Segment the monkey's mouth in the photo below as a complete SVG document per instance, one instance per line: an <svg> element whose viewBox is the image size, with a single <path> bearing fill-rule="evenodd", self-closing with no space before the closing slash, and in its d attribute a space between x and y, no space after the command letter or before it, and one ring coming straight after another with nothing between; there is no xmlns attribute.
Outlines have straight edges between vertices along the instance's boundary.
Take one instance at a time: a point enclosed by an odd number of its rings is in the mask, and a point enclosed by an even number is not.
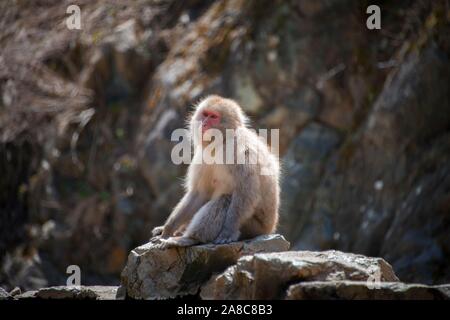
<svg viewBox="0 0 450 320"><path fill-rule="evenodd" d="M202 132L201 137L203 142L207 142L208 143L212 140L212 136L213 136L209 130L210 129L204 129L206 130L202 130Z"/></svg>
<svg viewBox="0 0 450 320"><path fill-rule="evenodd" d="M214 129L214 128L208 125L205 125L201 127L202 136L207 135L211 136L213 131L209 129Z"/></svg>

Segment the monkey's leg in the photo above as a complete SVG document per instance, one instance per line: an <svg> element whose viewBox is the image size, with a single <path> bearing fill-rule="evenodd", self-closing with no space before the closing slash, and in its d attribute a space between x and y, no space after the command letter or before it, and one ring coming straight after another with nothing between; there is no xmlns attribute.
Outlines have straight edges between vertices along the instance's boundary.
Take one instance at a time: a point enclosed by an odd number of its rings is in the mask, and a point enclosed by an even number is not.
<svg viewBox="0 0 450 320"><path fill-rule="evenodd" d="M163 238L167 238L174 235L175 232L183 225L188 223L192 218L197 211L205 202L204 198L198 194L193 192L188 192L180 201L175 208L171 214L162 228L162 232L159 226L154 229L155 233L161 231L160 236Z"/></svg>
<svg viewBox="0 0 450 320"><path fill-rule="evenodd" d="M254 214L256 203L261 195L258 193L259 187L259 183L258 176L253 167L245 164L243 165L237 165L234 167L233 174L236 182L235 189L231 197L231 201L225 214L225 219L223 227L214 242L215 243L227 243L237 241L239 237L241 225Z"/></svg>
<svg viewBox="0 0 450 320"><path fill-rule="evenodd" d="M213 243L222 229L225 218L231 199L231 195L224 195L208 202L197 212L188 226L183 236L179 237L172 237L166 240L162 239L161 248L165 248L177 246L190 246L199 243Z"/></svg>
<svg viewBox="0 0 450 320"><path fill-rule="evenodd" d="M174 237L182 236L186 230L187 226L187 224L185 224L183 225L174 232Z"/></svg>
<svg viewBox="0 0 450 320"><path fill-rule="evenodd" d="M239 239L242 240L251 239L257 236L265 234L269 234L271 231L270 227L263 221L264 217L264 213L260 209L251 217L244 222L240 228L241 234Z"/></svg>

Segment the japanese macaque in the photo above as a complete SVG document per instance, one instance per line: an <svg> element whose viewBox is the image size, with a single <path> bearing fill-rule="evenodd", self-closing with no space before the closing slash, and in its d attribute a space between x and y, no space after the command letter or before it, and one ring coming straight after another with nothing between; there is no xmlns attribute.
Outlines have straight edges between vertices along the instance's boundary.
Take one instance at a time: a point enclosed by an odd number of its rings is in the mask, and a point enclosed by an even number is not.
<svg viewBox="0 0 450 320"><path fill-rule="evenodd" d="M189 122L190 133L194 138L194 158L189 166L185 182L186 193L174 209L163 226L157 227L152 231L154 241L160 240L160 247L188 246L200 243L212 243L219 244L232 242L274 232L278 222L279 196L279 158L271 152L266 142L259 138L256 133L247 127L248 119L238 104L232 100L213 95L206 98L198 104ZM207 164L203 161L198 161L203 149L212 143L208 135L214 128L222 133L223 141L214 141L224 153L223 158L227 158L227 153L231 152L231 164L228 162ZM233 133L232 148L225 147L225 139L230 131ZM244 161L236 160L243 155Z"/></svg>

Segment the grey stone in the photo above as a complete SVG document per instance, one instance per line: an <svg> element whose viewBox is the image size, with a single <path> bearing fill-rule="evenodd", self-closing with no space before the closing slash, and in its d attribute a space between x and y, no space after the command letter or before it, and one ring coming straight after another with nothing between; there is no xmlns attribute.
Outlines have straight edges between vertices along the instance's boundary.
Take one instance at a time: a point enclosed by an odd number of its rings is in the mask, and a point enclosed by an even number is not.
<svg viewBox="0 0 450 320"><path fill-rule="evenodd" d="M11 299L12 297L8 292L1 287L0 288L0 300L4 300Z"/></svg>
<svg viewBox="0 0 450 320"><path fill-rule="evenodd" d="M122 285L126 290L127 297L138 299L164 299L196 294L202 284L210 278L213 273L221 272L234 263L242 256L263 252L275 252L288 250L289 244L281 235L273 234L258 237L250 240L221 245L206 244L183 248L173 248L162 250L158 248L152 243L148 243L131 251L127 264L122 274Z"/></svg>
<svg viewBox="0 0 450 320"><path fill-rule="evenodd" d="M311 282L303 282L292 285L288 288L285 298L289 300L305 300L309 299L320 300L329 299L333 300L337 299L342 300L450 300L450 285L433 286L429 286L418 284L408 284L397 282L381 282L370 286L367 282L355 281L338 281L334 282L316 281Z"/></svg>
<svg viewBox="0 0 450 320"><path fill-rule="evenodd" d="M214 276L202 287L200 295L203 299L278 299L283 297L285 291L290 284L296 281L336 281L349 280L373 282L378 281L399 281L391 267L385 260L378 258L372 258L360 255L335 251L314 252L310 251L290 251L275 253L263 253L240 258L236 265L230 267L222 273Z"/></svg>
<svg viewBox="0 0 450 320"><path fill-rule="evenodd" d="M56 286L54 287L43 288L36 291L30 291L23 294L17 296L17 298L22 299L38 298L41 299L76 299L99 300L115 300L117 289L119 287L113 286L75 286L71 287L65 286Z"/></svg>

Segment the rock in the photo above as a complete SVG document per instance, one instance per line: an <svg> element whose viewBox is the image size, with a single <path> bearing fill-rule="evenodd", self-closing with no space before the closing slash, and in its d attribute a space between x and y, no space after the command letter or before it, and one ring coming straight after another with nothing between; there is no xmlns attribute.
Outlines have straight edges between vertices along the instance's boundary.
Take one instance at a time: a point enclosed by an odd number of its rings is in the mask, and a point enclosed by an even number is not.
<svg viewBox="0 0 450 320"><path fill-rule="evenodd" d="M282 184L282 200L283 212L287 213L281 218L285 221L281 225L281 233L289 235L295 234L304 236L305 232L299 232L310 217L315 218L311 211L311 207L315 205L315 194L322 177L327 159L332 152L334 152L339 145L341 139L337 131L317 123L313 122L306 126L298 136L292 143L287 153L283 159L284 178ZM318 236L316 227L314 229L315 236Z"/></svg>
<svg viewBox="0 0 450 320"><path fill-rule="evenodd" d="M279 142L279 146L280 154L284 154L291 143L302 129L306 127L308 123L314 120L318 115L320 111L320 98L317 92L310 87L306 87L289 95L284 99L283 103L275 108L270 112L260 121L261 125L265 128L281 129L283 138Z"/></svg>
<svg viewBox="0 0 450 320"><path fill-rule="evenodd" d="M323 109L323 111L320 115L320 121L331 127L338 128L344 130L350 127L352 123L354 112L352 109L353 107L351 99L349 98L350 94L343 94L339 87L338 81L331 79L333 80L326 81L321 89L323 96L324 103L327 107Z"/></svg>
<svg viewBox="0 0 450 320"><path fill-rule="evenodd" d="M379 93L368 106L365 101L366 114L360 121L354 133L342 135L342 142L328 152L327 156L310 161L300 158L306 149L295 146L307 127L300 134L294 141L285 157L284 204L285 220L281 231L292 243L294 249L311 250L325 250L331 248L373 256L381 256L390 262L402 281L432 284L449 282L448 252L450 240L448 212L450 178L449 117L449 92L446 85L449 81L449 65L447 57L442 49L431 42L421 50L410 52L396 69L391 71ZM355 95L355 100L365 100ZM308 166L308 171L301 170Z"/></svg>
<svg viewBox="0 0 450 320"><path fill-rule="evenodd" d="M48 286L48 283L44 277L42 261L39 261L36 254L34 253L31 259L26 256L27 252L25 248L18 247L14 252L5 254L2 260L4 264L0 273L0 277L3 287L10 292L11 290L17 292L16 288L20 290L19 288L23 288L26 290L36 290L39 288ZM12 275L19 275L16 277Z"/></svg>
<svg viewBox="0 0 450 320"><path fill-rule="evenodd" d="M122 80L132 88L138 86L146 72L150 72L150 52L140 43L150 39L141 39L141 31L139 25L134 18L127 21L116 27L112 36L112 42L114 47L113 58L115 65L115 70L119 78Z"/></svg>
<svg viewBox="0 0 450 320"><path fill-rule="evenodd" d="M182 126L179 115L174 109L168 109L163 111L160 117L146 137L140 158L140 165L142 173L148 182L153 192L159 197L163 196L174 183L183 173L182 166L174 164L171 158L171 152L176 143L171 141L171 133Z"/></svg>
<svg viewBox="0 0 450 320"><path fill-rule="evenodd" d="M90 53L86 65L80 73L79 77L79 81L82 86L94 90L100 90L101 85L98 83L104 84L111 76L111 68L110 64L111 54L111 47L104 45L104 46L97 48Z"/></svg>
<svg viewBox="0 0 450 320"><path fill-rule="evenodd" d="M411 54L399 70L387 82L374 107L373 114L369 117L365 145L376 144L376 149L366 148L369 156L381 151L387 153L370 163L371 169L383 162L385 187L381 200L391 216L386 219L392 219L388 228L372 234L372 238L383 237L380 254L391 262L403 281L415 281L429 284L450 282L449 250L450 236L450 221L449 217L450 205L450 136L448 128L450 128L450 96L447 84L450 82L450 66L448 56L433 44L418 54ZM389 194L394 187L403 190L402 195L393 196ZM397 200L395 207L391 209L389 204Z"/></svg>
<svg viewBox="0 0 450 320"><path fill-rule="evenodd" d="M12 290L11 290L9 294L12 296L20 295L22 293L20 287L16 287Z"/></svg>
<svg viewBox="0 0 450 320"><path fill-rule="evenodd" d="M27 299L36 298L36 296L37 290L31 290L27 291L15 297L17 299Z"/></svg>
<svg viewBox="0 0 450 320"><path fill-rule="evenodd" d="M243 76L236 76L235 83L235 89L237 101L238 101L246 113L253 114L257 114L261 113L263 106L264 108L264 103L257 91L253 82L251 78L247 75Z"/></svg>
<svg viewBox="0 0 450 320"><path fill-rule="evenodd" d="M136 299L165 299L197 294L201 285L210 278L213 273L221 272L234 263L242 256L263 252L276 252L288 250L289 244L282 235L273 234L258 237L250 240L222 245L207 244L183 248L174 248L163 250L156 248L154 244L148 243L132 250L128 258L127 264L122 273L121 285L126 289L126 296ZM119 289L120 293L123 294L123 289Z"/></svg>
<svg viewBox="0 0 450 320"><path fill-rule="evenodd" d="M289 300L322 299L367 300L450 300L450 285L433 286L429 286L418 284L408 284L396 282L380 282L373 287L368 285L367 282L355 281L339 281L335 282L318 281L304 282L292 285L288 289L285 298Z"/></svg>
<svg viewBox="0 0 450 320"><path fill-rule="evenodd" d="M119 287L113 286L80 286L78 287L57 286L53 287L43 288L36 291L29 291L15 297L23 300L24 299L36 298L45 299L77 299L100 300L114 300L116 296L117 288Z"/></svg>
<svg viewBox="0 0 450 320"><path fill-rule="evenodd" d="M230 267L221 274L213 276L201 289L200 296L204 299L275 299L283 297L288 286L295 281L340 281L344 280L365 281L385 281L394 282L399 281L391 267L385 260L378 258L371 258L360 255L335 251L314 252L308 251L291 251L275 253L262 253L240 258L236 265Z"/></svg>
<svg viewBox="0 0 450 320"><path fill-rule="evenodd" d="M8 292L1 287L0 288L0 300L4 300L11 299L12 297Z"/></svg>

